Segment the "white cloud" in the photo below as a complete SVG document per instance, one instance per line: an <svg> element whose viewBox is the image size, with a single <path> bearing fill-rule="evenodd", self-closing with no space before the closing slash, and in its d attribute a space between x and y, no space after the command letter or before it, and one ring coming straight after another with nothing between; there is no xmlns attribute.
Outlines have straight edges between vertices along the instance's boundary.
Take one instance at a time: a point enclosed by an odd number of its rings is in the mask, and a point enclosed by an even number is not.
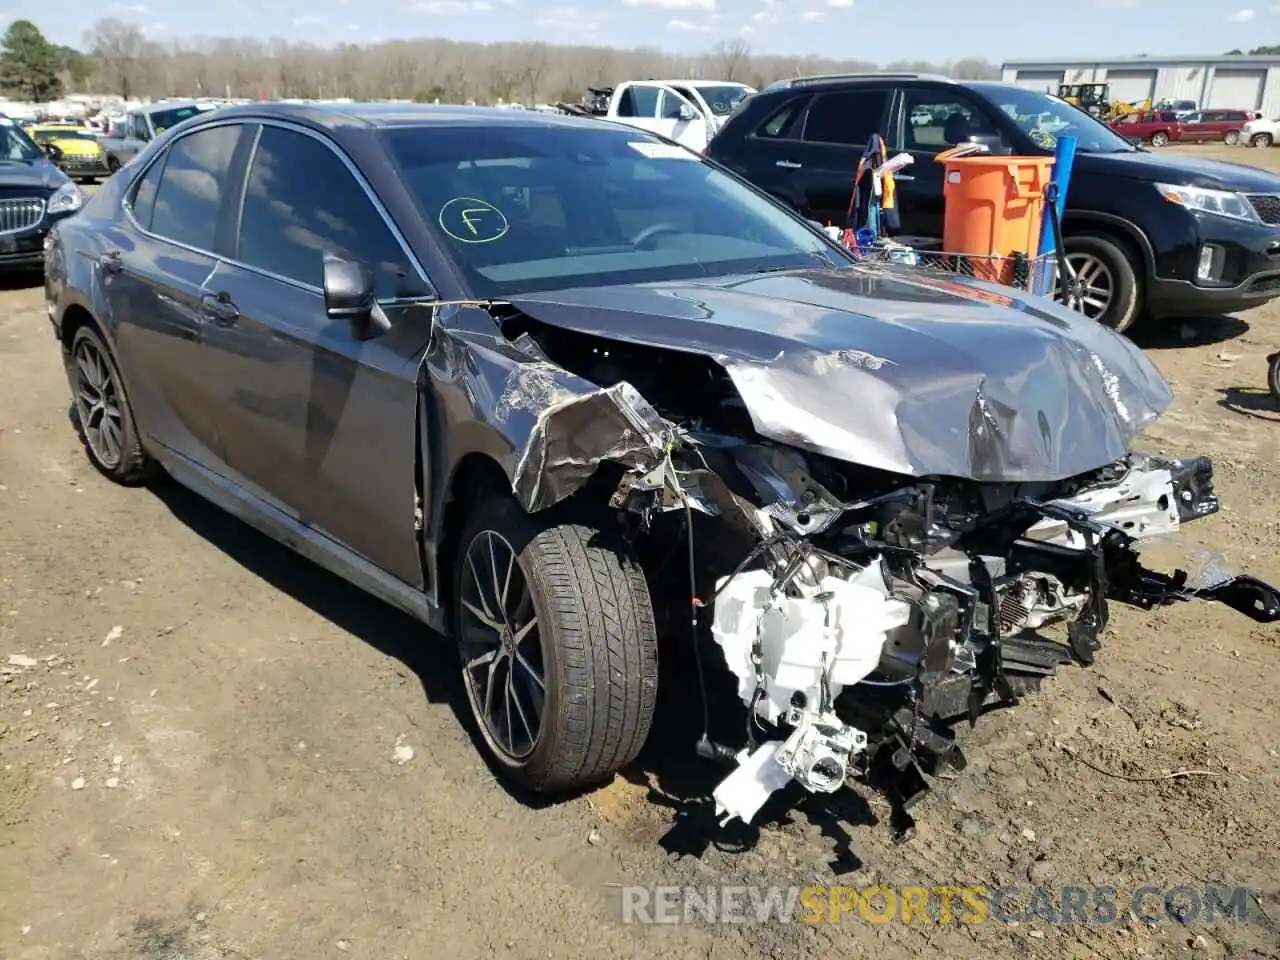
<svg viewBox="0 0 1280 960"><path fill-rule="evenodd" d="M409 12L438 15L448 15L487 11L492 9L492 4L486 0L425 0L425 2L412 3L406 8Z"/></svg>
<svg viewBox="0 0 1280 960"><path fill-rule="evenodd" d="M1248 23L1254 19L1254 11L1251 9L1243 9L1235 12L1228 18L1228 22L1233 23Z"/></svg>
<svg viewBox="0 0 1280 960"><path fill-rule="evenodd" d="M313 15L296 16L291 22L297 26L316 26L328 23L327 18Z"/></svg>
<svg viewBox="0 0 1280 960"><path fill-rule="evenodd" d="M854 6L854 0L826 0L826 6L834 8L850 8Z"/></svg>
<svg viewBox="0 0 1280 960"><path fill-rule="evenodd" d="M535 25L560 32L582 36L589 36L595 34L601 26L597 21L589 19L582 11L575 7L569 6L561 6L548 9L543 16L535 20Z"/></svg>
<svg viewBox="0 0 1280 960"><path fill-rule="evenodd" d="M139 15L144 14L148 11L148 7L143 4L134 4L115 2L110 5L109 10L114 13Z"/></svg>
<svg viewBox="0 0 1280 960"><path fill-rule="evenodd" d="M653 7L668 10L713 10L716 5L716 0L624 0L625 5L635 7Z"/></svg>
<svg viewBox="0 0 1280 960"><path fill-rule="evenodd" d="M808 22L816 22L825 20L826 16L825 12L819 11L807 11L802 14L802 20Z"/></svg>
<svg viewBox="0 0 1280 960"><path fill-rule="evenodd" d="M673 19L668 21L667 27L676 30L690 32L705 32L711 29L710 25L682 19Z"/></svg>
<svg viewBox="0 0 1280 960"><path fill-rule="evenodd" d="M1129 10L1138 9L1141 4L1141 0L1091 0L1091 5L1096 8L1122 10Z"/></svg>

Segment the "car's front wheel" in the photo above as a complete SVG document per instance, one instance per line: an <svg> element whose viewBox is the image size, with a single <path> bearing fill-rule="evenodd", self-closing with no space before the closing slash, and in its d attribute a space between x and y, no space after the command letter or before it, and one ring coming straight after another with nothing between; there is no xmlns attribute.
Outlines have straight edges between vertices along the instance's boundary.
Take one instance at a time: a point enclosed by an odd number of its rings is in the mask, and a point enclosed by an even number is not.
<svg viewBox="0 0 1280 960"><path fill-rule="evenodd" d="M1136 267L1126 252L1112 238L1091 234L1078 234L1065 237L1065 258L1074 278L1064 294L1062 288L1065 278L1060 275L1058 281L1058 299L1071 308L1119 332L1128 331L1140 314L1139 282Z"/></svg>
<svg viewBox="0 0 1280 960"><path fill-rule="evenodd" d="M83 326L76 331L72 340L69 372L73 394L73 407L77 429L90 462L103 475L118 483L131 486L143 483L156 473L157 466L142 446L135 420L117 365L109 347L92 327Z"/></svg>
<svg viewBox="0 0 1280 960"><path fill-rule="evenodd" d="M1160 131L1156 131L1151 138L1151 144L1156 147L1165 147L1169 142L1169 137L1167 133Z"/></svg>
<svg viewBox="0 0 1280 960"><path fill-rule="evenodd" d="M1240 134L1236 131L1228 131L1224 137L1224 142L1226 145L1233 146L1239 144Z"/></svg>
<svg viewBox="0 0 1280 960"><path fill-rule="evenodd" d="M1267 133L1258 133L1253 135L1250 142L1253 147L1258 148L1268 148L1272 145L1273 139L1271 134Z"/></svg>
<svg viewBox="0 0 1280 960"><path fill-rule="evenodd" d="M453 631L458 644L469 705L484 742L499 771L520 786L543 793L601 783L633 760L647 739L655 707L658 663L656 629L645 575L623 542L606 530L561 517L552 519L527 514L510 498L496 497L478 505L461 536L454 571Z"/></svg>

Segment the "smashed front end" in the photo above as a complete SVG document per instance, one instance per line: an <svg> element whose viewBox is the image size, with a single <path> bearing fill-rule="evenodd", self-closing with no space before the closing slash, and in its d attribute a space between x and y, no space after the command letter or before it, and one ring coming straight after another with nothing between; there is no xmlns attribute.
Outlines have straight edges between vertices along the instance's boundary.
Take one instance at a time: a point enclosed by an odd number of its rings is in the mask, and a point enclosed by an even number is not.
<svg viewBox="0 0 1280 960"><path fill-rule="evenodd" d="M750 821L770 794L794 779L811 792L833 792L852 778L874 778L905 809L927 790L926 775L965 764L951 730L955 721L1016 700L1066 661L1093 662L1112 600L1145 608L1197 598L1221 601L1261 622L1280 620L1280 594L1257 580L1214 572L1160 574L1142 566L1140 548L1218 510L1210 460L1171 460L1125 452L1060 480L1029 480L1010 464L1017 455L988 380L980 380L972 408L997 410L952 445L970 459L953 473L897 470L838 455L787 401L799 391L821 392L819 374L802 380L784 358L749 366L728 359L615 342L536 319L543 305L526 304L499 317L508 342L528 359L509 374L503 397L520 396L534 414L512 483L517 495L531 511L559 503L595 482L633 543L658 543L651 592L671 628L691 634L695 653L709 632L748 712L746 746L714 744L705 730L697 752L735 765L714 792L719 816ZM1085 351L1081 363L1061 375L1082 391L1087 368L1100 404L1131 405L1130 415L1146 412L1097 353ZM1106 429L1081 417L1079 395L1060 400L1076 419L1057 433L1058 447L1087 458L1082 438ZM941 430L926 444L900 443L904 460L939 454ZM869 356L846 350L841 369L868 372ZM839 411L833 394L830 421L847 425L873 417ZM1065 643L1040 635L1055 624L1065 627ZM977 442L985 429L1003 438ZM771 401L761 384L780 389Z"/></svg>

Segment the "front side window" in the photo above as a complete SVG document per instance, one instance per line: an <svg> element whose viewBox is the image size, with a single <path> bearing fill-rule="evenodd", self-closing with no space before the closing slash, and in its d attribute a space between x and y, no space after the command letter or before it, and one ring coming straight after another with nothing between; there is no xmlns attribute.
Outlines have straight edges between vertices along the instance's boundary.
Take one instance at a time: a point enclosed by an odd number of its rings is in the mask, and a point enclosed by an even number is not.
<svg viewBox="0 0 1280 960"><path fill-rule="evenodd" d="M257 144L247 182L236 257L245 264L314 287L323 287L323 258L327 254L364 263L374 272L378 298L417 297L425 292L390 229L350 170L330 148L309 135L266 125Z"/></svg>
<svg viewBox="0 0 1280 960"><path fill-rule="evenodd" d="M477 295L495 297L542 290L632 282L690 279L847 261L842 253L798 218L682 147L664 143L640 131L507 126L482 129L434 126L386 129L382 135L420 212Z"/></svg>
<svg viewBox="0 0 1280 960"><path fill-rule="evenodd" d="M159 236L205 251L214 251L217 222L221 203L227 189L231 162L242 128L239 124L203 130L180 138L169 148L155 199L150 230Z"/></svg>
<svg viewBox="0 0 1280 960"><path fill-rule="evenodd" d="M905 133L907 149L935 152L968 141L970 137L980 135L997 135L998 131L992 122L978 106L967 99L929 89L908 89L904 108L909 118Z"/></svg>
<svg viewBox="0 0 1280 960"><path fill-rule="evenodd" d="M859 146L867 144L874 133L882 133L881 126L889 96L888 90L858 90L819 95L810 107L803 135L804 141Z"/></svg>
<svg viewBox="0 0 1280 960"><path fill-rule="evenodd" d="M715 117L728 117L747 96L751 92L748 86L736 84L727 84L723 85L699 85L698 91Z"/></svg>

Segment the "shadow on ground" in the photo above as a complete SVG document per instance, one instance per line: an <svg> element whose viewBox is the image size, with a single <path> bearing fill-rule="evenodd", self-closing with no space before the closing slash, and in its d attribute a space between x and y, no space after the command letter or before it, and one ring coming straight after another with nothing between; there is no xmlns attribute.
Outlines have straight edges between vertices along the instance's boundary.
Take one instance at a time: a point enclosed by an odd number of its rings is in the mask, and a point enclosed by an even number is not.
<svg viewBox="0 0 1280 960"><path fill-rule="evenodd" d="M1171 349L1201 347L1226 342L1241 336L1249 331L1250 324L1237 316L1203 316L1201 317L1169 318L1141 323L1130 331L1131 339L1143 349Z"/></svg>
<svg viewBox="0 0 1280 960"><path fill-rule="evenodd" d="M1219 406L1236 414L1280 424L1280 403L1266 387L1246 387L1236 386L1221 389L1222 397L1216 402Z"/></svg>

